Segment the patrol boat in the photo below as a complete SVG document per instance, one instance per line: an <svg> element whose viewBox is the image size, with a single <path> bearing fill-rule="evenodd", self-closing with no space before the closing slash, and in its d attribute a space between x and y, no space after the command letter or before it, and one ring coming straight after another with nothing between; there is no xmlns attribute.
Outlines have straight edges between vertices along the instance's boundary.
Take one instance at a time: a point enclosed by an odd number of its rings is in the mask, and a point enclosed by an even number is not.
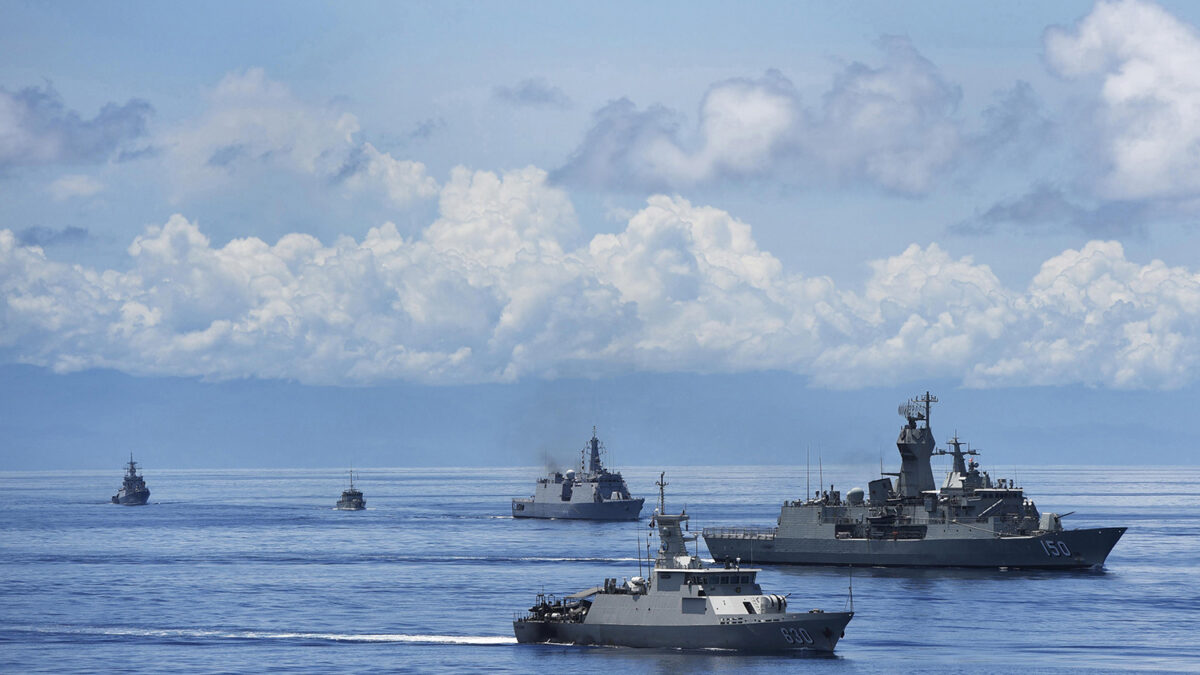
<svg viewBox="0 0 1200 675"><path fill-rule="evenodd" d="M1127 528L1119 527L1064 529L1060 519L1071 514L1041 513L1014 480L990 477L974 459L979 449L965 449L956 434L945 449L936 449L930 425L931 405L938 400L927 392L922 397L911 399L898 409L905 421L896 444L902 460L900 472L870 482L866 495L860 487L849 490L844 499L832 485L811 498L784 502L775 528L704 528L704 539L715 561L741 560L758 563L939 567L1080 568L1100 566ZM939 491L935 487L930 458L935 455L952 455L953 465Z"/></svg>
<svg viewBox="0 0 1200 675"><path fill-rule="evenodd" d="M111 498L111 503L125 505L146 505L151 491L146 487L143 477L137 473L137 466L131 454L123 482L116 495Z"/></svg>
<svg viewBox="0 0 1200 675"><path fill-rule="evenodd" d="M581 454L580 473L570 469L564 474L556 471L538 480L534 495L529 498L513 498L511 506L513 518L548 518L602 520L637 520L645 498L632 498L622 474L608 471L601 463L601 445L593 426L593 435ZM583 471L582 453L589 452L587 471Z"/></svg>
<svg viewBox="0 0 1200 675"><path fill-rule="evenodd" d="M350 470L350 483L349 488L343 491L339 499L335 508L337 510L365 510L365 501L363 493L354 487L354 473Z"/></svg>
<svg viewBox="0 0 1200 675"><path fill-rule="evenodd" d="M853 615L852 596L850 612L826 612L816 608L804 613L788 613L786 596L763 594L755 576L760 570L729 563L723 567L706 567L687 549L687 542L696 542L697 534L684 534L689 518L685 510L676 515L664 512L664 473L659 479L660 500L650 525L658 529L659 549L648 579L638 576L618 584L616 578L605 579L604 584L560 598L538 593L535 605L514 620L514 632L519 643L557 643L583 645L763 651L807 650L832 652Z"/></svg>

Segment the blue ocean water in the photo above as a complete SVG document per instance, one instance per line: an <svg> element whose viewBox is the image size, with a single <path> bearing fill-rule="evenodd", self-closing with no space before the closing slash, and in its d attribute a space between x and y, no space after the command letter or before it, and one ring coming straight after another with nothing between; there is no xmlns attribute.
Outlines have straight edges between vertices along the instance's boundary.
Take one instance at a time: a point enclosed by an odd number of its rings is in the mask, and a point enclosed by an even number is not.
<svg viewBox="0 0 1200 675"><path fill-rule="evenodd" d="M363 469L360 482L370 508L358 513L331 510L345 482L342 472L306 470L173 471L145 468L152 504L142 508L107 504L121 477L119 460L112 471L0 473L0 670L5 672L170 671L260 672L338 670L344 672L781 672L954 672L1200 670L1200 468L1017 467L1017 478L1043 511L1073 512L1067 526L1128 525L1104 570L1077 572L858 569L853 578L855 617L833 657L517 645L510 621L540 591L569 592L637 572L637 542L648 524L513 520L508 516L510 496L528 496L540 469ZM773 524L781 501L805 492L805 468L790 467L668 467L667 508L686 506L694 529L709 525ZM850 580L844 568L769 568L759 576L767 592L791 593L790 608L845 608ZM873 478L871 467L824 467L824 480L845 489ZM632 490L652 500L657 468L624 469Z"/></svg>

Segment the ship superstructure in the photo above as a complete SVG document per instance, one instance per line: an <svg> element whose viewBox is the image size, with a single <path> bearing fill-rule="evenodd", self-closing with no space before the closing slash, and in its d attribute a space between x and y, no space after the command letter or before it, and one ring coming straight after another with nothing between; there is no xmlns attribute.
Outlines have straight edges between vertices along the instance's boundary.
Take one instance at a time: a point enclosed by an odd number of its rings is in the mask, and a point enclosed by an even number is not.
<svg viewBox="0 0 1200 675"><path fill-rule="evenodd" d="M696 534L685 534L689 517L685 510L677 514L666 514L664 500L665 476L659 475L660 501L650 526L658 529L659 548L647 579L640 575L619 583L615 577L606 579L603 584L560 598L540 593L534 606L514 620L514 631L520 643L544 642L587 645L777 651L806 650L832 652L854 612L827 612L817 609L802 613L788 613L788 597L763 593L756 577L760 570L734 563L719 567L707 567L688 548L689 542L695 547Z"/></svg>
<svg viewBox="0 0 1200 675"><path fill-rule="evenodd" d="M899 407L905 421L896 444L901 457L900 471L869 482L867 491L854 487L844 497L832 485L809 498L784 502L775 528L705 528L703 535L713 559L773 563L891 566L945 566L1045 568L1077 568L1101 565L1126 529L1122 527L1063 529L1060 514L1041 512L1013 479L993 478L975 461L979 449L965 449L956 434L945 449L937 449L930 424L931 405L938 400L927 392ZM930 460L935 455L951 455L954 463L939 491L935 485Z"/></svg>
<svg viewBox="0 0 1200 675"><path fill-rule="evenodd" d="M130 453L130 459L127 465L127 470L121 486L116 494L111 499L111 503L125 505L145 505L150 497L150 490L146 487L144 479L137 471L137 465Z"/></svg>
<svg viewBox="0 0 1200 675"><path fill-rule="evenodd" d="M645 499L632 497L621 473L609 471L600 460L603 447L593 427L593 434L582 454L586 456L586 464L582 456L579 471L569 470L564 473L556 471L537 481L534 493L530 498L512 498L511 510L513 518L543 518L609 520L637 520Z"/></svg>

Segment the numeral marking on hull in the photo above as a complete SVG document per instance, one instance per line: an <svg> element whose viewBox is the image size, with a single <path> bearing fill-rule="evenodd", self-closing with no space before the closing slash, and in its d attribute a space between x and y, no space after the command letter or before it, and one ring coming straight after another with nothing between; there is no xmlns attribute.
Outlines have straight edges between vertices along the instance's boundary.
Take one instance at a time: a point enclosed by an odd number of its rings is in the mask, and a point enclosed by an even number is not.
<svg viewBox="0 0 1200 675"><path fill-rule="evenodd" d="M814 644L814 641L810 634L804 628L786 627L781 627L780 631L785 641L789 644Z"/></svg>
<svg viewBox="0 0 1200 675"><path fill-rule="evenodd" d="M1050 557L1071 557L1071 552L1065 541L1054 541L1040 540L1040 543L1046 555Z"/></svg>

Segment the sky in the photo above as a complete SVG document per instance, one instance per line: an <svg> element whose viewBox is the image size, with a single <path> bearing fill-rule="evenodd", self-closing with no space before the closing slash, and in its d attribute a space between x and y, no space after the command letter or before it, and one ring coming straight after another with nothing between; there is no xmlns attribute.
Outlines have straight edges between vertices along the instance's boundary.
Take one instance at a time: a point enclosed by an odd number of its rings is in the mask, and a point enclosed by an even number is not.
<svg viewBox="0 0 1200 675"><path fill-rule="evenodd" d="M131 451L158 467L481 466L569 462L596 424L616 460L632 464L789 464L808 446L844 462L894 461L895 404L930 389L941 398L935 433L977 438L998 463L1195 464L1200 344L1200 7L1187 2L836 3L453 3L40 3L0 0L0 454L10 469L107 468Z"/></svg>

